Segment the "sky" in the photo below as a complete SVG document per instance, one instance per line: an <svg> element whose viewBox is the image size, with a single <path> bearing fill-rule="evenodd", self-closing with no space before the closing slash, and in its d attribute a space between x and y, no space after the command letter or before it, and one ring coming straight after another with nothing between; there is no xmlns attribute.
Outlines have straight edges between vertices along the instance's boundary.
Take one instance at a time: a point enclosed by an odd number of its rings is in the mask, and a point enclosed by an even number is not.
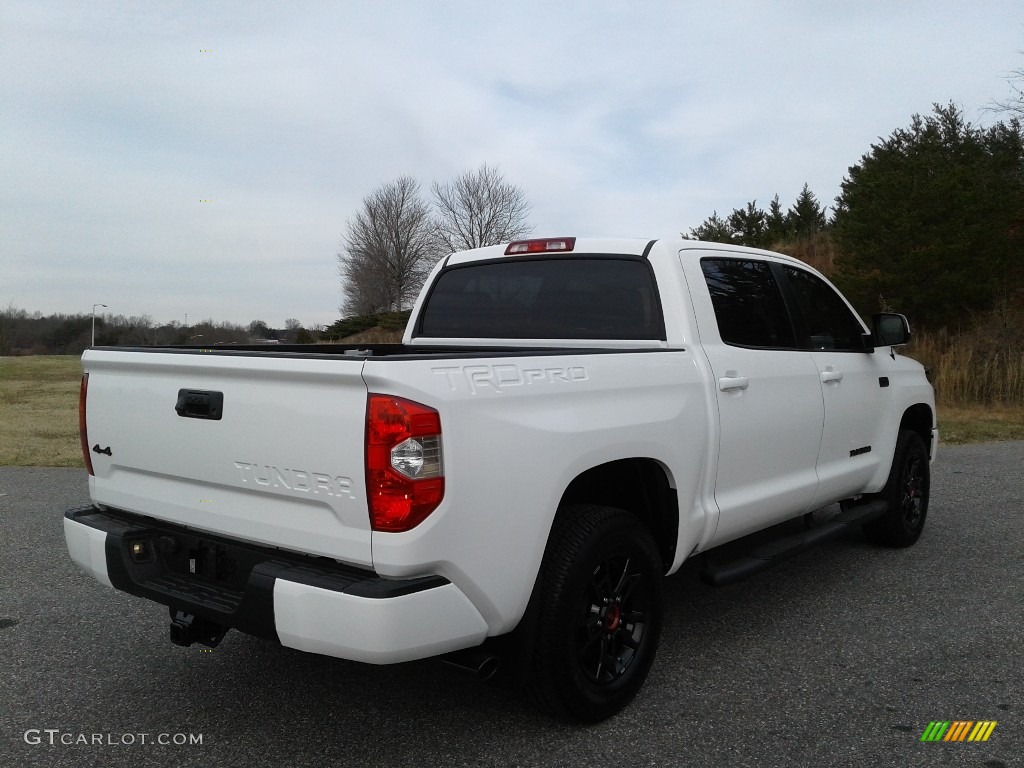
<svg viewBox="0 0 1024 768"><path fill-rule="evenodd" d="M313 2L51 2L4 0L0 5L0 306L50 313L104 312L181 323L210 319L245 324L257 318L278 329L291 317L310 327L337 321L342 296L336 261L346 223L376 188L406 174L416 178L428 198L430 186L488 162L527 194L536 236L678 237L716 211L726 213L755 199L765 208L776 193L788 208L806 182L823 205L831 205L848 170L878 141L937 103L955 102L975 123L990 124L1000 118L986 108L1013 95L1006 77L1024 66L1024 3L1013 1L898 0L737 2L404 0Z"/></svg>

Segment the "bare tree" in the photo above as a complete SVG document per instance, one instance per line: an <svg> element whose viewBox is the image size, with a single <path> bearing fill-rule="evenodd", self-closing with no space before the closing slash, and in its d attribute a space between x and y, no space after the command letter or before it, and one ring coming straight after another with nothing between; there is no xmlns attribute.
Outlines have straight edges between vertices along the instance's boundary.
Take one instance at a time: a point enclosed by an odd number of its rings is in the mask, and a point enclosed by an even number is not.
<svg viewBox="0 0 1024 768"><path fill-rule="evenodd" d="M338 258L338 267L345 295L341 310L344 315L364 315L387 311L398 311L411 305L437 256L433 223L428 206L421 197L418 183L412 177L405 176L384 185L363 200L362 208L347 224Z"/></svg>
<svg viewBox="0 0 1024 768"><path fill-rule="evenodd" d="M1013 96L1004 101L994 101L992 105L992 111L1007 113L1013 118L1024 119L1024 68L1017 68L1006 78Z"/></svg>
<svg viewBox="0 0 1024 768"><path fill-rule="evenodd" d="M444 252L450 252L480 247L514 240L529 234L533 228L526 223L530 208L522 189L506 182L498 169L485 163L475 171L467 171L443 186L435 182L432 187L436 212L437 235Z"/></svg>

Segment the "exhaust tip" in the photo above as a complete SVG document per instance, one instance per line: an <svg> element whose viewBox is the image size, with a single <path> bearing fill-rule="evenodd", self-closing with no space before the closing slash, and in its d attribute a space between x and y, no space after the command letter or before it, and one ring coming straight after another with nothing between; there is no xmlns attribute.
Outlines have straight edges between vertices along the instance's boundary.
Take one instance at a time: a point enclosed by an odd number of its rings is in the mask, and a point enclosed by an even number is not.
<svg viewBox="0 0 1024 768"><path fill-rule="evenodd" d="M476 648L463 651L457 651L441 656L438 660L464 671L475 675L477 679L483 682L489 680L495 676L501 667L501 658L494 654Z"/></svg>
<svg viewBox="0 0 1024 768"><path fill-rule="evenodd" d="M494 677L497 673L500 667L500 660L497 656L489 655L482 659L477 669L477 677L482 681L487 681Z"/></svg>

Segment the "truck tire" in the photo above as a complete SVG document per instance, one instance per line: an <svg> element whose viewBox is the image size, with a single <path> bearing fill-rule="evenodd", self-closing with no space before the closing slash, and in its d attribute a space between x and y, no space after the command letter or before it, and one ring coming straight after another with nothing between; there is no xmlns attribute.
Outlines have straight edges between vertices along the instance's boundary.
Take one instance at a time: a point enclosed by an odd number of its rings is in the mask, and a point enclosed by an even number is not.
<svg viewBox="0 0 1024 768"><path fill-rule="evenodd" d="M630 702L644 682L654 660L661 628L663 569L659 553L648 529L636 518L623 510L595 505L575 505L561 511L555 523L543 561L537 595L539 601L537 630L528 685L538 706L561 720L580 722L598 722L618 712Z"/></svg>
<svg viewBox="0 0 1024 768"><path fill-rule="evenodd" d="M888 503L888 511L882 516L864 525L863 529L867 539L873 543L886 546L900 548L914 544L920 536L924 526L928 508L930 479L928 454L924 441L918 433L908 430L903 430L899 433L891 471L886 486L876 497L883 499Z"/></svg>

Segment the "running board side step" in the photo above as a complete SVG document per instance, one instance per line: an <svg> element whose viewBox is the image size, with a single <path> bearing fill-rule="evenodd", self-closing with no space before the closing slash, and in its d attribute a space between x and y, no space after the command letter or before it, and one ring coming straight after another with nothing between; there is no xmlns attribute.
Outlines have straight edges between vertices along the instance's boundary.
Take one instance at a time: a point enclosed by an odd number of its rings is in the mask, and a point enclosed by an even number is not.
<svg viewBox="0 0 1024 768"><path fill-rule="evenodd" d="M702 571L701 577L708 585L719 587L739 582L786 559L809 549L813 546L836 537L851 528L860 526L885 514L889 505L883 500L877 500L851 506L820 525L797 534L786 535L755 547L748 555L720 565L711 566Z"/></svg>

